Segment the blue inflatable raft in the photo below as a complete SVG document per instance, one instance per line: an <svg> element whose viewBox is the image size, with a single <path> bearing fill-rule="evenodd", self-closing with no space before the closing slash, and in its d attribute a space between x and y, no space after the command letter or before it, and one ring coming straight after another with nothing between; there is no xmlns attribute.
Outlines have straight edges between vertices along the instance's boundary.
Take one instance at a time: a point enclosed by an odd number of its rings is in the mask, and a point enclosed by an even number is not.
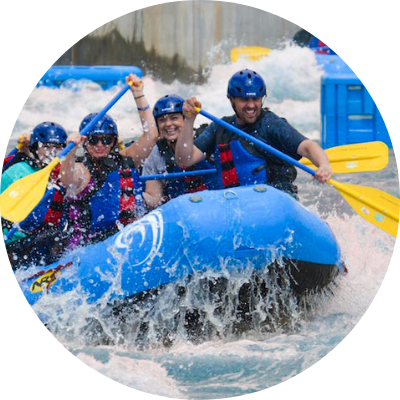
<svg viewBox="0 0 400 400"><path fill-rule="evenodd" d="M74 66L64 65L58 66L54 65L47 71L37 84L37 87L43 86L54 87L66 86L70 88L74 88L74 83L81 81L90 81L98 83L102 88L106 90L116 85L123 84L125 83L125 77L132 73L133 73L140 77L143 75L142 70L136 66L119 66L115 65L99 66Z"/></svg>
<svg viewBox="0 0 400 400"><path fill-rule="evenodd" d="M148 214L140 220L123 228L120 232L102 242L77 250L53 265L45 267L34 267L19 271L16 275L24 294L31 306L44 296L58 296L73 290L79 290L88 303L106 302L133 297L178 281L182 282L194 275L211 271L226 277L250 266L257 272L273 265L287 268L292 281L293 290L298 294L327 286L342 269L340 249L329 226L288 194L266 185L257 185L214 191L208 191L180 196Z"/></svg>

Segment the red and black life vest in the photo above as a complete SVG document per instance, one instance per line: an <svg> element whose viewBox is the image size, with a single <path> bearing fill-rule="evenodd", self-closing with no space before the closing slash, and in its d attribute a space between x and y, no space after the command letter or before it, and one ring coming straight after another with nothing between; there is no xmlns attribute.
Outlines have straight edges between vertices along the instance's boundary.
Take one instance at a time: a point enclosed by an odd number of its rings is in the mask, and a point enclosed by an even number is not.
<svg viewBox="0 0 400 400"><path fill-rule="evenodd" d="M53 185L57 185L57 188L55 192L51 203L45 215L44 221L44 225L59 226L62 215L64 198L64 192L59 185L60 171L61 164L58 164L53 170L50 176L50 181Z"/></svg>
<svg viewBox="0 0 400 400"><path fill-rule="evenodd" d="M224 143L218 144L218 149L221 165L221 169L222 183L225 188L235 187L240 185L237 174L235 164L233 160L233 156L232 154L230 142L228 143Z"/></svg>
<svg viewBox="0 0 400 400"><path fill-rule="evenodd" d="M192 193L207 190L207 187L201 176L189 176L167 181L164 185L164 195L168 200L185 193ZM174 152L166 140L162 138L157 141L157 146L161 155L165 162L168 173L182 172L189 171L194 171L198 169L196 166L188 167L181 167L176 164L175 156Z"/></svg>
<svg viewBox="0 0 400 400"><path fill-rule="evenodd" d="M60 169L61 165L59 163L53 170L50 175L49 182L49 189L53 194L45 201L40 201L36 207L32 211L25 220L20 223L20 228L25 232L34 232L40 230L44 230L48 227L51 228L59 226L63 211L64 195L64 190L61 186L59 180Z"/></svg>

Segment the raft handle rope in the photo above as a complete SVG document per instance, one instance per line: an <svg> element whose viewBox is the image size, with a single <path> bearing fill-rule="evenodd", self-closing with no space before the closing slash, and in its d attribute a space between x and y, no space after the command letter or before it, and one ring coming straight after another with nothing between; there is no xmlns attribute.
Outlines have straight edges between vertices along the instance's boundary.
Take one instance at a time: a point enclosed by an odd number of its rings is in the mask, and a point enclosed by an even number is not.
<svg viewBox="0 0 400 400"><path fill-rule="evenodd" d="M230 200L237 199L238 197L236 193L232 190L226 190L224 193L224 197L226 200Z"/></svg>

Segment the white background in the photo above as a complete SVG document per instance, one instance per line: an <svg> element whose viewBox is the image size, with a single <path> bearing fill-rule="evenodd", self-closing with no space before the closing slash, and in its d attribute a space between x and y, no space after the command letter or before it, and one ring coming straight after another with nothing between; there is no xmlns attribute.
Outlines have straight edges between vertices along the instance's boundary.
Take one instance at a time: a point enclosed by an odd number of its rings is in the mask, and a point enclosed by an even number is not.
<svg viewBox="0 0 400 400"><path fill-rule="evenodd" d="M45 71L73 44L102 24L142 7L144 2L134 1L75 0L55 1L34 0L36 1L1 2L1 87L0 106L1 118L0 155L4 155L11 131L30 92ZM11 271L3 243L1 241L0 294L1 325L0 332L0 357L2 369L1 375L0 397L4 399L17 398L39 399L43 398L76 399L160 398L139 392L112 381L88 367L71 354L45 329L27 303ZM399 286L400 278L397 248L381 288L371 306L356 327L340 345L315 365L299 375L280 385L246 397L246 399L290 399L389 399L400 398L398 388L400 353L398 342L399 330ZM399 104L398 53L398 9L395 2L359 1L270 0L258 1L237 2L269 11L298 25L314 34L338 53L354 71L368 89L383 116L396 150L400 145L397 120ZM147 0L146 6L161 3Z"/></svg>

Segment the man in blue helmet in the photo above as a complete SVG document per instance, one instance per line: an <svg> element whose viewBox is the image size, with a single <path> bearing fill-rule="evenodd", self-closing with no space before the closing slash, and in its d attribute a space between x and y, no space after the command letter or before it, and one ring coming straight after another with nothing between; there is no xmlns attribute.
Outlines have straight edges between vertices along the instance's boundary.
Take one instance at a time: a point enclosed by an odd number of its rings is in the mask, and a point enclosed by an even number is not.
<svg viewBox="0 0 400 400"><path fill-rule="evenodd" d="M22 266L27 266L31 263L51 263L58 252L57 246L59 237L58 228L62 213L63 199L63 189L59 185L59 165L52 171L50 180L53 186L53 194L49 202L41 202L35 207L27 218L19 224L19 232L15 233L6 244L7 250L12 267L16 269ZM20 150L8 164L2 175L1 184L1 193L14 182L43 168L66 146L67 134L62 126L53 122L43 122L34 128L29 140L25 137L20 139L22 146ZM2 223L5 234L11 228L12 224L3 219Z"/></svg>
<svg viewBox="0 0 400 400"><path fill-rule="evenodd" d="M142 136L130 146L122 150L119 148L117 124L107 113L96 123L83 138L79 133L70 134L68 141L77 144L61 162L61 182L67 191L63 216L61 223L62 229L66 236L66 249L71 249L100 241L117 232L120 226L133 222L145 213L142 185L140 181L138 172L142 167L143 163L150 153L159 135L150 108L143 92L143 81L137 76L132 74L127 77L127 82L132 81L131 91L136 102L142 123L145 128ZM79 132L97 115L92 113L85 117L80 124ZM81 159L76 157L76 151L81 144L84 150L84 155Z"/></svg>
<svg viewBox="0 0 400 400"><path fill-rule="evenodd" d="M171 173L184 172L180 166L178 166L175 160L175 146L178 138L182 131L184 120L182 110L184 99L176 94L162 96L156 103L153 109L153 113L160 137L153 149L150 155L144 163L142 175L145 176ZM149 208L154 208L173 198L185 193L189 193L201 191L207 189L206 183L209 180L204 180L199 176L192 176L166 180L150 180L146 182L146 189L144 193L146 203ZM205 169L212 166L205 161L200 167Z"/></svg>
<svg viewBox="0 0 400 400"><path fill-rule="evenodd" d="M178 139L176 147L176 158L182 165L187 166L193 165L215 151L221 163L223 188L229 187L260 183L267 183L289 193L297 198L297 188L294 184L297 174L296 168L265 151L259 149L252 143L236 135L214 123L210 124L202 135L194 141L191 134L197 113L195 107L201 108L201 103L195 98L190 98L183 104L183 112L185 119L182 135ZM332 172L329 161L325 153L318 145L301 134L284 119L279 117L268 109L262 107L263 101L267 94L265 82L257 72L248 69L239 71L232 76L228 84L227 96L235 113L233 116L222 118L227 122L297 160L303 157L309 158L318 168L315 175L315 179L322 183L326 182L331 178Z"/></svg>

